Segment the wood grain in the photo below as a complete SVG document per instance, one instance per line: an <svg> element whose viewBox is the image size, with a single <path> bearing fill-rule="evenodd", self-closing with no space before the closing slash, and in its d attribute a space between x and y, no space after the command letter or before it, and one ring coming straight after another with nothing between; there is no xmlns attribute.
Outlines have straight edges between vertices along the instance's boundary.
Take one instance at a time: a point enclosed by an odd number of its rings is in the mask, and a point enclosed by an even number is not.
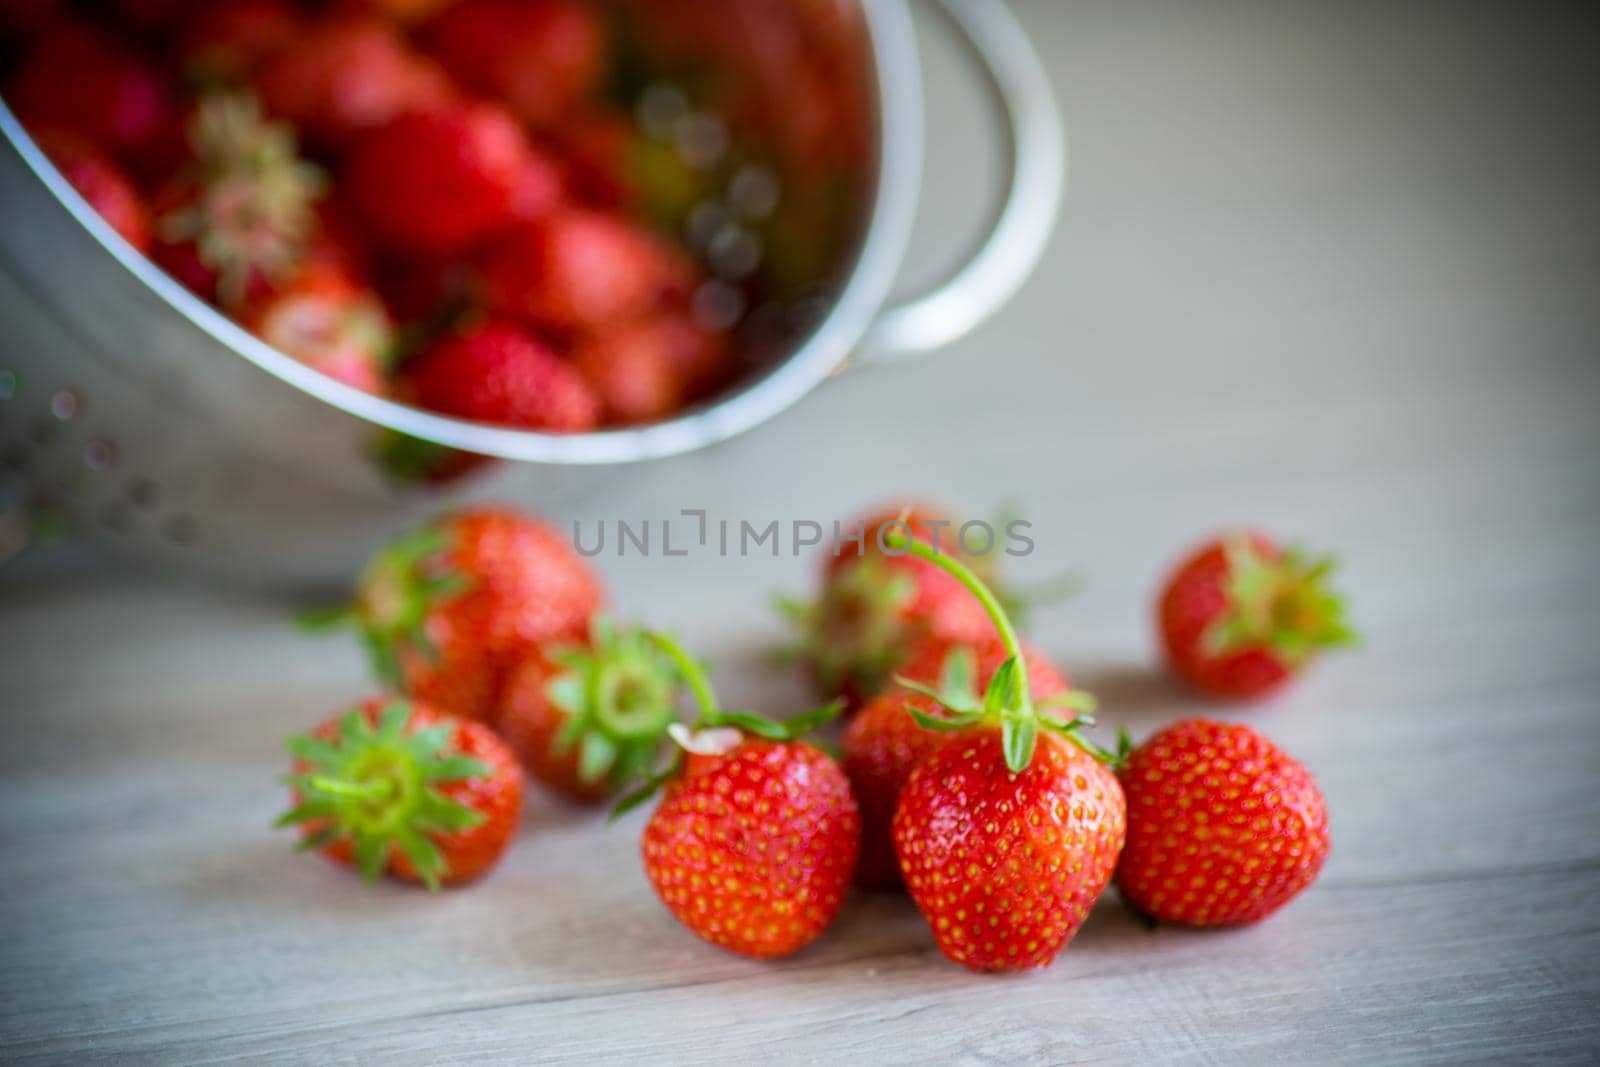
<svg viewBox="0 0 1600 1067"><path fill-rule="evenodd" d="M268 825L281 804L279 739L367 690L352 640L313 641L285 625L286 604L210 590L57 551L25 559L0 575L0 1060L80 1063L916 1063L1596 1060L1600 1040L1600 255L1592 190L1600 185L1594 37L1582 5L1409 4L1096 5L1035 0L1018 6L1056 72L1076 148L1069 209L1042 273L1002 319L914 373L871 372L830 385L793 413L726 447L624 474L619 491L569 518L643 518L703 505L731 518L828 519L910 489L983 511L1011 498L1025 504L1040 546L1024 578L1077 566L1091 581L1078 600L1040 615L1038 639L1137 734L1192 712L1248 718L1313 767L1330 800L1335 852L1320 882L1271 922L1237 932L1146 931L1109 895L1055 968L1023 979L979 979L944 963L908 901L858 896L826 937L791 962L760 966L700 945L654 902L636 859L641 812L608 832L599 816L537 800L505 865L478 887L433 898L394 884L364 894L345 872L289 852ZM1147 605L1161 570L1192 538L1241 518L1340 549L1365 644L1269 707L1210 707L1173 688L1154 664ZM781 557L602 560L623 610L676 629L715 660L728 700L786 714L804 706L802 686L762 662L780 632L763 605L768 590L806 586L812 562ZM919 263L941 257L939 219L967 218L987 172L958 123L970 113L948 44L929 34L934 126Z"/></svg>

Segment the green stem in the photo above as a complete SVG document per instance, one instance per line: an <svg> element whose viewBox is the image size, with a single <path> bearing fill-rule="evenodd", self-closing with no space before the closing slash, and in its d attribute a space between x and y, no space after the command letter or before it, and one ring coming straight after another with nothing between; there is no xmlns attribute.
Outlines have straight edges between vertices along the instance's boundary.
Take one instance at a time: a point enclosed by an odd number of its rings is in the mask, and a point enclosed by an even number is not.
<svg viewBox="0 0 1600 1067"><path fill-rule="evenodd" d="M994 624L1006 650L1016 662L1017 684L1021 708L1031 708L1031 690L1026 662L1018 636L1000 602L984 583L968 568L953 557L939 552L924 542L907 539L900 530L889 530L886 539L893 542L889 547L905 547L910 554L942 569L954 577L979 600Z"/></svg>
<svg viewBox="0 0 1600 1067"><path fill-rule="evenodd" d="M316 776L311 779L311 785L319 791L346 798L377 802L389 799L393 795L395 788L394 782L386 778L381 778L358 782L335 778Z"/></svg>
<svg viewBox="0 0 1600 1067"><path fill-rule="evenodd" d="M697 725L715 723L720 711L706 675L702 669L676 640L663 634L651 632L648 636L674 661L701 709Z"/></svg>

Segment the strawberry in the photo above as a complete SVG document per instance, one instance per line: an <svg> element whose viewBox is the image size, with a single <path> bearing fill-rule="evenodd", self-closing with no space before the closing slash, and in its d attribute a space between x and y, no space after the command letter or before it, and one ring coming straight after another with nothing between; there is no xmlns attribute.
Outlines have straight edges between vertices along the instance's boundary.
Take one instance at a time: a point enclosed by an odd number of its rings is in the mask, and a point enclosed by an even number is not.
<svg viewBox="0 0 1600 1067"><path fill-rule="evenodd" d="M1122 790L1107 764L1117 759L1084 738L1080 730L1090 720L1081 712L1066 720L1053 711L1085 707L1082 697L1066 693L1036 701L1032 692L1032 671L1005 610L980 578L953 557L894 530L888 539L955 576L984 605L1009 656L994 672L982 698L923 688L922 693L939 698L944 710L935 716L910 709L922 727L955 733L917 763L901 791L892 826L897 855L909 892L932 928L937 945L948 958L977 971L1009 971L1045 966L1065 947L1111 879L1124 840L1126 813Z"/></svg>
<svg viewBox="0 0 1600 1067"><path fill-rule="evenodd" d="M591 6L571 0L460 0L448 6L424 31L434 55L460 82L482 94L503 100L522 122L537 128L554 125L598 87L605 65L605 38L599 15Z"/></svg>
<svg viewBox="0 0 1600 1067"><path fill-rule="evenodd" d="M1128 837L1116 875L1118 888L1127 903L1157 921L1199 926L1241 925L1256 922L1278 910L1310 885L1323 867L1330 847L1326 806L1314 779L1305 767L1248 726L1192 718L1164 728L1135 749L1120 775L1128 804Z"/></svg>
<svg viewBox="0 0 1600 1067"><path fill-rule="evenodd" d="M385 872L434 888L473 880L497 863L518 826L523 798L522 777L512 754L488 727L439 713L426 705L399 700L370 700L286 743L295 763L289 780L294 796L294 806L278 820L278 826L299 825L303 834L301 847L318 849L339 862L355 865L369 883Z"/></svg>
<svg viewBox="0 0 1600 1067"><path fill-rule="evenodd" d="M598 401L580 374L543 343L518 328L503 322L490 321L444 337L405 368L405 389L416 404L447 415L555 433L583 432L592 428L599 419Z"/></svg>
<svg viewBox="0 0 1600 1067"><path fill-rule="evenodd" d="M146 34L156 34L166 31L191 5L185 0L102 0L103 6L109 8L112 15L131 30Z"/></svg>
<svg viewBox="0 0 1600 1067"><path fill-rule="evenodd" d="M1197 689L1216 696L1247 699L1261 697L1277 689L1306 668L1321 650L1351 644L1355 633L1346 625L1343 600L1326 586L1335 562L1331 558L1312 559L1294 547L1284 551L1262 533L1243 533L1211 541L1201 547L1177 567L1165 585L1159 603L1160 630L1168 660L1178 674Z"/></svg>
<svg viewBox="0 0 1600 1067"><path fill-rule="evenodd" d="M306 616L311 625L351 623L362 633L376 671L389 685L458 716L489 722L508 671L543 643L581 638L604 597L597 577L553 527L507 509L482 506L452 512L399 538L376 555L359 578L351 605Z"/></svg>
<svg viewBox="0 0 1600 1067"><path fill-rule="evenodd" d="M674 641L655 635L695 694L701 710L695 733L675 724L671 733L686 750L670 771L620 802L619 814L662 789L662 800L645 827L641 847L647 877L667 909L696 936L738 954L766 960L792 954L816 939L835 918L845 898L859 847L860 821L847 778L831 756L796 739L839 711L837 704L780 724L750 714L720 711L700 668Z"/></svg>
<svg viewBox="0 0 1600 1067"><path fill-rule="evenodd" d="M41 129L31 132L34 140L63 176L106 223L139 252L148 253L152 243L151 222L148 208L131 181L120 168L86 140L65 130Z"/></svg>
<svg viewBox="0 0 1600 1067"><path fill-rule="evenodd" d="M959 551L955 532L957 524L928 508L897 508L863 518L863 548L840 540L825 558L823 591L814 603L781 598L777 605L800 634L792 653L806 663L822 696L844 696L852 708L879 692L897 668L906 649L923 636L949 641L982 641L993 634L992 627L982 607L959 583L941 570L910 555L885 553L878 537L887 531L903 530L947 553Z"/></svg>
<svg viewBox="0 0 1600 1067"><path fill-rule="evenodd" d="M185 74L190 80L203 85L245 83L252 77L261 64L285 46L298 40L304 29L302 15L289 0L233 0L223 3L203 3L192 6L190 18L185 21L177 48L179 61Z"/></svg>
<svg viewBox="0 0 1600 1067"><path fill-rule="evenodd" d="M388 431L380 435L374 449L374 457L385 473L397 481L405 484L448 485L493 466L497 461L490 457L458 450L393 431Z"/></svg>
<svg viewBox="0 0 1600 1067"><path fill-rule="evenodd" d="M157 261L192 289L230 309L237 309L251 296L271 288L299 264L319 225L314 203L322 191L322 173L300 158L292 128L262 118L257 100L244 93L222 93L202 97L190 122L189 133L194 158L188 172L157 201L165 207L159 220Z"/></svg>
<svg viewBox="0 0 1600 1067"><path fill-rule="evenodd" d="M13 41L29 37L52 22L57 16L62 5L61 0L4 0L0 5L0 35Z"/></svg>
<svg viewBox="0 0 1600 1067"><path fill-rule="evenodd" d="M413 24L434 15L458 0L339 0L340 8L388 18L404 24Z"/></svg>
<svg viewBox="0 0 1600 1067"><path fill-rule="evenodd" d="M532 777L572 799L584 802L598 802L653 769L674 714L676 675L673 664L641 630L617 627L597 618L586 642L539 646L511 672L499 702L495 725Z"/></svg>
<svg viewBox="0 0 1600 1067"><path fill-rule="evenodd" d="M355 388L381 395L385 386L384 372L393 339L393 329L376 294L354 281L349 274L338 268L313 261L306 263L284 283L246 307L240 323L263 340L310 367Z"/></svg>
<svg viewBox="0 0 1600 1067"><path fill-rule="evenodd" d="M537 156L516 124L501 107L476 103L402 115L381 127L356 145L343 175L347 200L355 214L379 240L396 248L438 253L462 250L488 236L514 219L519 208L525 211L531 172L554 168Z"/></svg>
<svg viewBox="0 0 1600 1067"><path fill-rule="evenodd" d="M564 195L562 170L554 160L540 152L534 151L529 153L517 178L509 210L511 222L520 224L538 220L555 210Z"/></svg>
<svg viewBox="0 0 1600 1067"><path fill-rule="evenodd" d="M568 185L574 196L589 206L641 218L665 232L680 228L695 205L715 195L711 175L686 161L672 139L647 135L623 114L593 108L577 113L552 134L565 166Z"/></svg>
<svg viewBox="0 0 1600 1067"><path fill-rule="evenodd" d="M410 50L394 28L378 20L359 18L331 18L298 35L292 46L275 52L258 70L255 82L268 111L295 124L309 141L332 152L350 146L360 134L376 129L403 114L445 105L456 95L447 77L430 61Z"/></svg>
<svg viewBox="0 0 1600 1067"><path fill-rule="evenodd" d="M687 391L671 347L678 341L672 326L646 320L624 324L590 335L576 346L572 361L599 396L609 422L623 424L656 421L681 407Z"/></svg>
<svg viewBox="0 0 1600 1067"><path fill-rule="evenodd" d="M652 422L677 412L689 401L706 393L725 377L730 356L725 337L700 330L687 316L668 312L596 331L583 338L574 348L572 361L598 394L609 421L620 424Z"/></svg>
<svg viewBox="0 0 1600 1067"><path fill-rule="evenodd" d="M685 265L676 253L622 220L596 212L572 209L553 213L540 222L515 228L491 247L479 261L485 301L491 310L524 319L535 325L559 331L582 331L638 317L684 280Z"/></svg>
<svg viewBox="0 0 1600 1067"><path fill-rule="evenodd" d="M70 130L126 162L132 162L164 134L176 113L168 85L155 68L90 25L65 18L48 25L33 42L6 90L6 101L26 126Z"/></svg>
<svg viewBox="0 0 1600 1067"><path fill-rule="evenodd" d="M732 338L727 333L702 328L688 312L669 310L659 315L654 321L655 332L664 336L663 347L681 384L684 403L700 400L724 388L738 372L737 355Z"/></svg>
<svg viewBox="0 0 1600 1067"><path fill-rule="evenodd" d="M910 709L925 715L940 715L944 706L975 706L978 700L974 684L985 687L1010 654L998 636L991 634L984 642L962 643L924 637L911 646L897 676L900 681L866 703L847 725L843 735L843 765L861 809L862 849L855 880L863 888L889 890L903 885L892 835L892 822L902 788L918 761L947 740L946 734L920 726ZM1043 656L1024 644L1033 695L1051 697L1070 691L1068 679ZM938 697L930 696L927 688L935 686ZM1087 707L1080 694L1075 706Z"/></svg>

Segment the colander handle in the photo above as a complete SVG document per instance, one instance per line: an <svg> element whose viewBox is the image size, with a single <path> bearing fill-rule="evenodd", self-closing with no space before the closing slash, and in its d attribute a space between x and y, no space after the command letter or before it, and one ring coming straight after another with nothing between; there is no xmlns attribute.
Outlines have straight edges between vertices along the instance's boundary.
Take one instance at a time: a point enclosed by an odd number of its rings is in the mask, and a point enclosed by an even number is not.
<svg viewBox="0 0 1600 1067"><path fill-rule="evenodd" d="M965 264L936 289L883 312L858 349L855 363L879 363L926 352L954 341L991 316L1014 295L1039 262L1050 237L1060 201L1065 169L1065 140L1048 76L1025 32L1002 0L939 0L954 24L960 29L985 71L1000 109L1005 113L1009 186L989 234Z"/></svg>

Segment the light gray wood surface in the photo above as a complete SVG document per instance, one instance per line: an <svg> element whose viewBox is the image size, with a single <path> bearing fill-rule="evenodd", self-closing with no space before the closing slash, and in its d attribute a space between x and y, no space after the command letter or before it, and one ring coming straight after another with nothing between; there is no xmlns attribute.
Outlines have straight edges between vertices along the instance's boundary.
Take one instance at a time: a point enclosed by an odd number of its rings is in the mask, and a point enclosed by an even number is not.
<svg viewBox="0 0 1600 1067"><path fill-rule="evenodd" d="M1015 569L1025 578L1077 566L1090 578L1083 595L1039 616L1038 638L1137 735L1196 711L1250 720L1314 768L1331 804L1334 853L1319 883L1271 922L1239 932L1146 931L1109 895L1052 970L1020 979L975 978L945 963L907 900L858 895L824 939L792 961L764 966L719 953L680 930L653 898L636 861L641 812L608 832L601 817L535 799L507 862L481 886L435 897L390 884L371 892L266 828L282 802L278 740L368 689L353 640L312 641L286 626L284 605L94 562L33 557L0 572L0 1059L12 1062L1144 1062L1589 1060L1600 1055L1600 259L1594 191L1600 184L1596 33L1584 5L1223 3L1095 4L1033 0L1018 6L1054 69L1073 137L1073 187L1047 265L1005 316L934 362L832 382L795 413L721 449L628 473L583 518L659 518L696 505L728 518L828 519L910 489L980 512L1016 499L1035 522L1039 552ZM1340 549L1365 645L1266 708L1208 707L1163 680L1153 653L1147 606L1161 570L1190 540L1243 520ZM764 604L770 589L805 587L813 562L784 558L604 560L621 606L677 630L718 664L729 699L783 715L804 706L801 686L761 663L778 630ZM919 263L939 263L988 174L971 139L976 116L947 40L929 33L934 129Z"/></svg>

